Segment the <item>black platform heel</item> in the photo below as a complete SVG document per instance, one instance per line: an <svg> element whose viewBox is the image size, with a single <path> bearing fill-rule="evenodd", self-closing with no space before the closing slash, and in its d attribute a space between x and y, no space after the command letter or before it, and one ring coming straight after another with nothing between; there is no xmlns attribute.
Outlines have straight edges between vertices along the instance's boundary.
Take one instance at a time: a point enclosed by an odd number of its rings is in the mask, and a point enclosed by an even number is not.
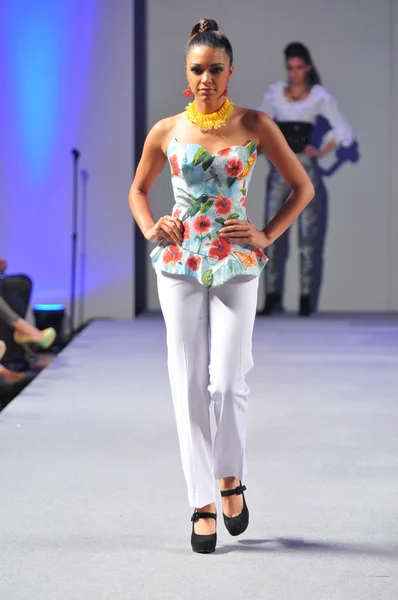
<svg viewBox="0 0 398 600"><path fill-rule="evenodd" d="M192 531L191 540L192 550L197 553L209 554L214 552L216 548L217 538L217 533L212 534L208 535L204 535L196 534L194 530L194 526L197 521L202 518L211 518L215 520L217 519L217 515L215 513L205 512L194 512L191 518L192 524Z"/></svg>
<svg viewBox="0 0 398 600"><path fill-rule="evenodd" d="M242 494L243 500L243 508L240 514L234 517L229 517L223 513L224 522L227 529L229 533L233 536L237 536L243 533L247 529L249 522L249 511L245 500L244 491L246 491L246 487L240 482L239 486L232 490L221 491L221 496L224 497Z"/></svg>

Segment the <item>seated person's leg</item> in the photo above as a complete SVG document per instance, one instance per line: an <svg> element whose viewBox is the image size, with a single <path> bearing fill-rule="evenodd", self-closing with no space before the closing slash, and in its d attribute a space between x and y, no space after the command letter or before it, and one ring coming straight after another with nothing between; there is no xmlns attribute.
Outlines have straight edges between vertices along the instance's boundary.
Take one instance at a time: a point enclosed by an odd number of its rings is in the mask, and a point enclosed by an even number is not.
<svg viewBox="0 0 398 600"><path fill-rule="evenodd" d="M6 290L5 277L0 279L0 306L3 308L0 311L0 338L5 342L7 349L4 358L3 365L6 365L12 368L24 369L28 368L28 364L25 351L21 346L14 341L14 337L15 330L13 325L15 320L19 318L19 315L13 311L6 301L5 294Z"/></svg>
<svg viewBox="0 0 398 600"><path fill-rule="evenodd" d="M13 275L9 276L6 276L3 282L4 291L2 295L7 302L11 307L20 317L24 318L28 309L32 291L32 282L30 278L25 275Z"/></svg>
<svg viewBox="0 0 398 600"><path fill-rule="evenodd" d="M9 305L3 298L4 297L0 296L0 320L6 323L9 327L14 328L15 323L17 322L20 317Z"/></svg>
<svg viewBox="0 0 398 600"><path fill-rule="evenodd" d="M18 343L22 344L33 343L38 343L41 347L46 348L50 347L54 341L56 334L55 330L51 328L41 331L36 328L23 319L15 312L11 308L4 299L0 295L0 319L15 331L14 336L14 340Z"/></svg>
<svg viewBox="0 0 398 600"><path fill-rule="evenodd" d="M10 370L6 368L0 363L0 386L2 382L5 384L13 383L19 381L25 377L24 373L17 373ZM6 345L3 340L0 340L0 362L5 355L6 349ZM1 403L0 406L1 409Z"/></svg>

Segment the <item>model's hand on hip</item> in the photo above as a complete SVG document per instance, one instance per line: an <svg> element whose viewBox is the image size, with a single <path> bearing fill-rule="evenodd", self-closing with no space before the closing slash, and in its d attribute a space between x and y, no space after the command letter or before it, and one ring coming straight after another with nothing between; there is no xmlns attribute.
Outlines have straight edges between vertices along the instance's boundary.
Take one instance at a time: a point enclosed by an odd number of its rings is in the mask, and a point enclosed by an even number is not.
<svg viewBox="0 0 398 600"><path fill-rule="evenodd" d="M229 242L237 244L248 244L257 248L263 248L267 246L271 243L264 232L257 229L252 225L251 221L231 220L226 220L220 231L220 236L228 240Z"/></svg>
<svg viewBox="0 0 398 600"><path fill-rule="evenodd" d="M317 148L312 145L307 145L304 150L304 153L308 156L314 158L320 157L321 156L320 152Z"/></svg>
<svg viewBox="0 0 398 600"><path fill-rule="evenodd" d="M145 233L145 238L149 241L156 242L164 239L178 245L183 241L183 231L184 231L182 222L177 217L167 215L162 217L149 229Z"/></svg>

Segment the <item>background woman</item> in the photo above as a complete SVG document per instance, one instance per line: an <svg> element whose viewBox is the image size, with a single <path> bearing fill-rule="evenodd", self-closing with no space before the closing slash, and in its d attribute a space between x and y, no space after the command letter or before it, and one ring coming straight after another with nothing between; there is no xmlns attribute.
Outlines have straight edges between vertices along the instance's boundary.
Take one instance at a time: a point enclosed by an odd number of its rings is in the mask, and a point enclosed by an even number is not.
<svg viewBox="0 0 398 600"><path fill-rule="evenodd" d="M315 197L299 216L300 288L299 315L304 316L310 315L316 306L322 273L324 240L325 200L317 159L325 156L339 145L350 146L353 140L350 126L339 110L333 96L322 86L320 77L313 63L309 50L301 43L295 42L289 44L284 51L288 82L277 82L269 86L259 109L271 117L278 125L289 145L305 169L315 187ZM267 254L270 260L265 273L266 291L266 300L263 314L267 315L280 312L283 306L283 299L285 268L288 254L288 231L267 249ZM270 223L288 198L290 193L289 185L272 164L267 183L266 212L266 223ZM318 116L326 117L332 129L332 136L323 148L318 149L311 145L311 135Z"/></svg>

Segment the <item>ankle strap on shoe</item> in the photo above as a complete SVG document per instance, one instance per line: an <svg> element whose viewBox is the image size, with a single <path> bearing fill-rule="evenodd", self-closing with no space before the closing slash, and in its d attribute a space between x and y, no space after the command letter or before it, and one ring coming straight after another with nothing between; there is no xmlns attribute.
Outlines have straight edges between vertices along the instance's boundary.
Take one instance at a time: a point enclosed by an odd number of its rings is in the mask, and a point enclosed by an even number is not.
<svg viewBox="0 0 398 600"><path fill-rule="evenodd" d="M244 485L240 485L233 489L234 490L229 490L221 491L221 496L224 497L243 494L244 491L246 491L246 486Z"/></svg>
<svg viewBox="0 0 398 600"><path fill-rule="evenodd" d="M192 523L193 522L196 522L201 519L204 518L211 518L215 520L216 520L217 516L215 513L205 512L194 512L191 518Z"/></svg>

